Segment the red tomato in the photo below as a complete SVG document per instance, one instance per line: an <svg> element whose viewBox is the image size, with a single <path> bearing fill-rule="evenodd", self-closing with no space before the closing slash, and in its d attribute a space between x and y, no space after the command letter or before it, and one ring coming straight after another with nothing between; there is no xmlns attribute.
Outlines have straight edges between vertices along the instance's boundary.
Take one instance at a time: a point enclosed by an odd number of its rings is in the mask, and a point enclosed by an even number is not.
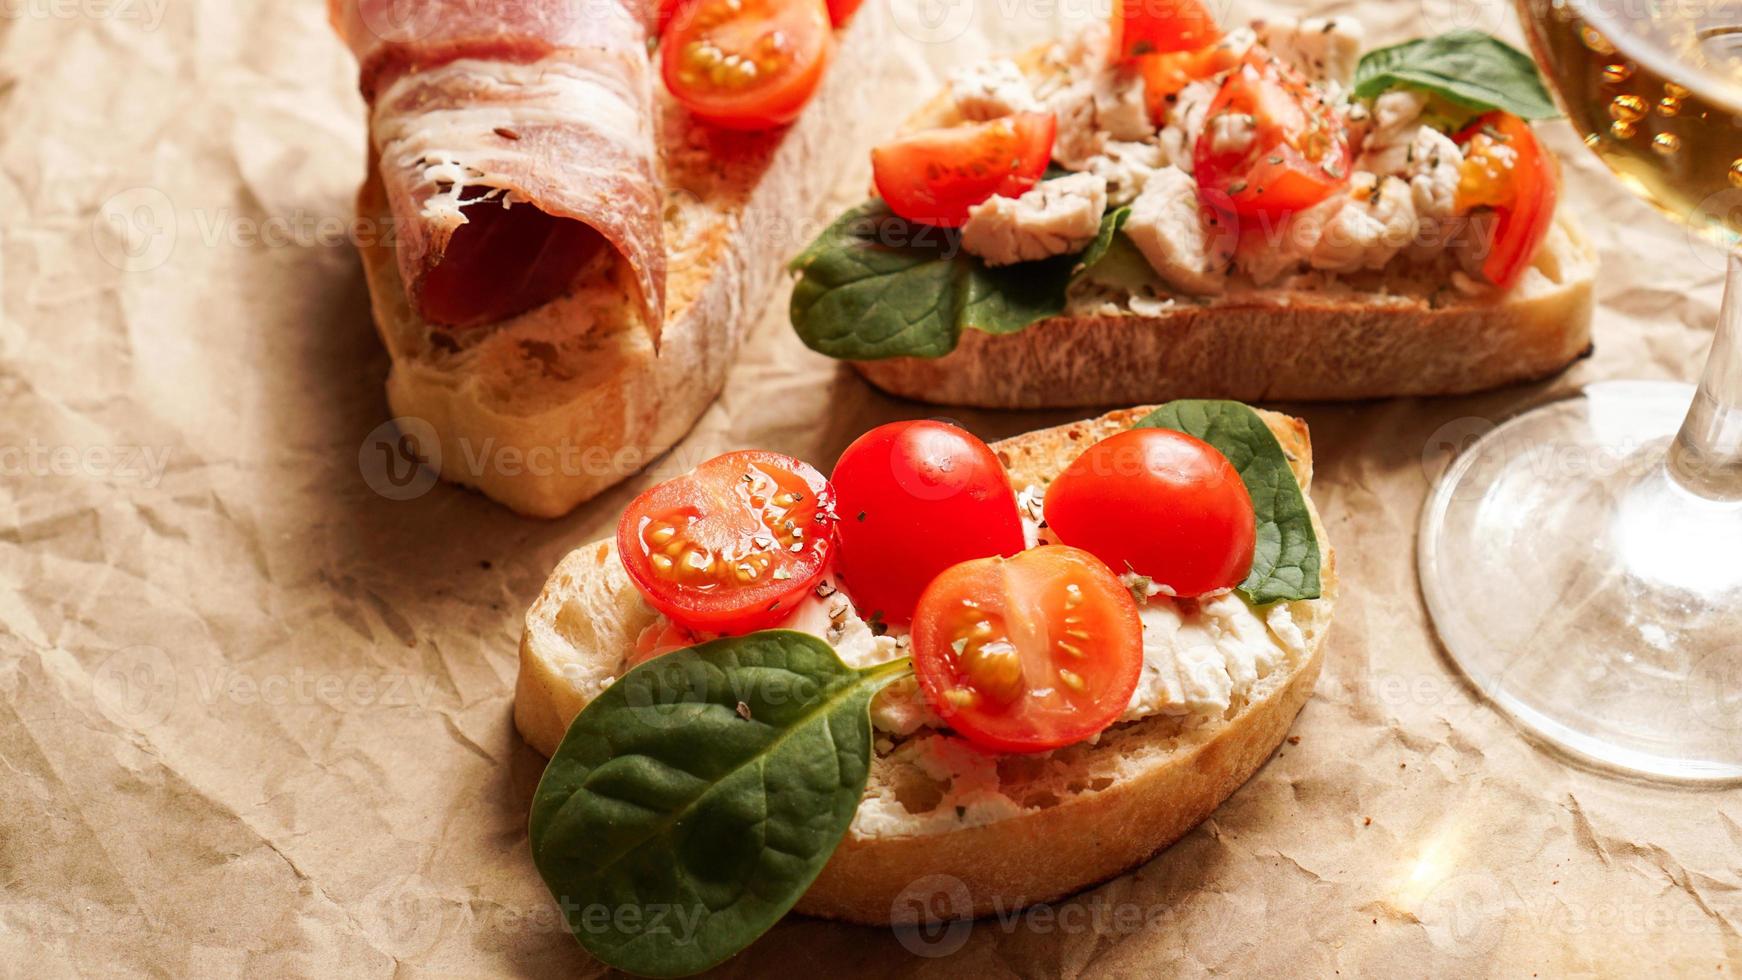
<svg viewBox="0 0 1742 980"><path fill-rule="evenodd" d="M685 475L653 487L634 500L621 519L617 534L618 549L631 580L651 605L687 629L736 634L771 627L786 617L822 575L833 552L833 492L827 480L805 462L772 452L740 451L713 458Z"/></svg>
<svg viewBox="0 0 1742 980"><path fill-rule="evenodd" d="M881 145L872 150L873 177L879 193L895 213L909 220L946 227L958 227L967 221L969 209L995 196L1018 197L1037 183L1050 161L1057 120L1051 113L1019 113L998 119L918 132Z"/></svg>
<svg viewBox="0 0 1742 980"><path fill-rule="evenodd" d="M929 420L885 424L862 435L844 451L833 472L839 512L837 570L860 612L896 624L908 623L922 591L940 572L965 560L1021 552L1025 542L1015 498L1002 465L984 442L955 425Z"/></svg>
<svg viewBox="0 0 1742 980"><path fill-rule="evenodd" d="M819 84L835 43L825 0L684 0L660 41L662 77L674 97L700 119L729 129L756 130L787 124L797 117Z"/></svg>
<svg viewBox="0 0 1742 980"><path fill-rule="evenodd" d="M1137 59L1137 67L1144 80L1145 99L1151 118L1158 126L1162 125L1171 106L1169 97L1176 95L1190 82L1211 77L1235 66L1239 59L1230 47L1217 43L1197 50L1145 55Z"/></svg>
<svg viewBox="0 0 1742 980"><path fill-rule="evenodd" d="M1118 433L1093 445L1049 485L1043 506L1047 525L1060 542L1085 549L1118 571L1132 570L1186 598L1234 586L1246 577L1253 559L1256 533L1255 515L1249 494L1237 470L1221 452L1195 437L1169 429L1141 428Z"/></svg>
<svg viewBox="0 0 1742 980"><path fill-rule="evenodd" d="M1012 559L990 558L961 563L945 571L924 591L913 623L912 654L916 675L929 704L952 729L980 746L1000 752L1040 752L1078 742L1105 729L1126 709L1139 678L1143 661L1141 625L1134 599L1104 563L1085 551L1065 546L1049 546L1022 552Z"/></svg>
<svg viewBox="0 0 1742 980"><path fill-rule="evenodd" d="M1194 146L1194 171L1207 205L1244 216L1278 218L1320 202L1348 183L1352 160L1345 124L1334 108L1293 69L1254 44L1240 65L1230 74L1206 111L1204 130ZM1254 137L1244 149L1218 151L1214 134L1216 118L1228 112L1249 118Z"/></svg>
<svg viewBox="0 0 1742 980"><path fill-rule="evenodd" d="M658 0L657 17L657 34L662 37L680 7L686 6L689 0Z"/></svg>
<svg viewBox="0 0 1742 980"><path fill-rule="evenodd" d="M1494 209L1497 218L1493 238L1482 268L1484 275L1498 286L1510 289L1531 263L1552 224L1559 193L1560 177L1557 160L1541 147L1528 123L1509 113L1495 111L1482 116L1455 137L1466 153L1460 174L1457 202L1459 211L1486 206Z"/></svg>
<svg viewBox="0 0 1742 980"><path fill-rule="evenodd" d="M1112 50L1115 60L1127 60L1149 54L1194 51L1216 42L1222 35L1213 15L1199 0L1114 0L1112 7Z"/></svg>
<svg viewBox="0 0 1742 980"><path fill-rule="evenodd" d="M832 23L838 27L846 23L859 8L863 0L826 0Z"/></svg>

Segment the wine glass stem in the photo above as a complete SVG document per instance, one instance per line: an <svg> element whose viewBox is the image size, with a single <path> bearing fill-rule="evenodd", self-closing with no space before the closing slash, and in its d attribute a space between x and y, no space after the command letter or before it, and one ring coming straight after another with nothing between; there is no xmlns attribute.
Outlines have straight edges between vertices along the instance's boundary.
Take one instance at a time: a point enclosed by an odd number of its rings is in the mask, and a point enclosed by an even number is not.
<svg viewBox="0 0 1742 980"><path fill-rule="evenodd" d="M1725 293L1707 364L1690 410L1668 453L1668 473L1684 489L1705 498L1729 501L1742 500L1742 256L1733 251L1728 258Z"/></svg>

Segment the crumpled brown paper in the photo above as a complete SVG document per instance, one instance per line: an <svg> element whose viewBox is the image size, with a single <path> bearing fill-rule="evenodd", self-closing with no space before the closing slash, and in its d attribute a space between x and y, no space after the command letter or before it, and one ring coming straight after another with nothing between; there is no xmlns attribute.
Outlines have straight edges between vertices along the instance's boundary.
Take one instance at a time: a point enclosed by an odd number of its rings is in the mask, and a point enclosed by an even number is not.
<svg viewBox="0 0 1742 980"><path fill-rule="evenodd" d="M519 741L509 719L520 615L566 549L607 533L645 474L555 523L522 520L476 495L443 486L377 491L365 477L384 407L384 369L348 227L365 138L353 67L314 0L16 0L0 10L0 592L0 975L582 976L602 972L568 937L529 860L524 822L543 760ZM1718 304L1719 258L1625 194L1559 126L1570 191L1604 253L1597 355L1556 381L1475 398L1290 408L1310 420L1318 455L1316 495L1339 551L1346 589L1318 693L1275 758L1197 831L1137 871L1051 907L921 936L792 918L723 969L737 975L1125 975L1255 973L1322 975L1726 974L1742 962L1742 793L1667 790L1586 773L1531 745L1470 694L1430 638L1415 581L1412 535L1429 482L1471 428L1604 377L1691 378ZM884 398L792 338L781 299L772 305L725 393L673 458L757 445L827 462L869 425L939 411ZM956 64L1045 38L1059 20L1096 14L1088 0L867 0L894 4L898 40L883 104L891 127ZM1465 26L1513 25L1505 7L1338 3L1313 12L1361 13L1376 41ZM949 413L989 439L1068 419L1070 414Z"/></svg>

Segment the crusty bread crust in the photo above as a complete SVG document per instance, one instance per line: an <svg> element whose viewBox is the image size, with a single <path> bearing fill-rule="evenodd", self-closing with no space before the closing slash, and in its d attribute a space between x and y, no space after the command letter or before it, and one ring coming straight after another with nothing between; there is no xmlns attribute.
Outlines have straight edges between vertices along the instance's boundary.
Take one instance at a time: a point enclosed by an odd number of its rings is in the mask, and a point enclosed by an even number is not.
<svg viewBox="0 0 1742 980"><path fill-rule="evenodd" d="M846 154L857 151L876 114L858 110L870 98L863 88L887 29L885 14L871 4L844 30L838 53L816 97L793 127L768 134L729 134L694 124L660 91L662 159L667 185L667 316L657 357L645 330L620 323L590 330L578 324L520 321L458 337L431 330L407 304L389 237L360 244L377 329L393 361L386 392L395 416L423 419L440 438L439 454L423 446L446 480L472 486L523 515L557 517L649 464L685 434L722 388L727 370L778 281L784 261L803 242L791 241L829 192ZM376 228L391 227L373 159L357 202L359 215Z"/></svg>
<svg viewBox="0 0 1742 980"><path fill-rule="evenodd" d="M982 916L1060 897L1120 873L1142 862L1190 830L1251 776L1279 744L1316 683L1337 587L1335 556L1314 510L1322 553L1323 595L1297 620L1308 640L1308 653L1289 670L1275 670L1225 716L1193 725L1158 716L1109 729L1094 745L1082 744L1053 753L1043 774L1010 774L1003 786L1015 797L1033 802L1020 815L977 826L893 834L850 831L795 909L806 914L874 924L912 922L936 907L930 887L946 882L951 916ZM549 756L573 719L606 679L620 673L639 633L657 617L630 584L610 540L578 548L563 560L526 616L515 704L515 723L528 744ZM1024 434L992 445L1017 487L1050 480L1091 443L1127 427L1148 410L1131 408L1094 419ZM1311 442L1303 421L1263 411L1304 488L1311 486ZM914 773L882 754L873 763L869 792L891 791Z"/></svg>
<svg viewBox="0 0 1742 980"><path fill-rule="evenodd" d="M965 329L955 350L939 358L902 357L852 363L869 382L894 395L938 404L1025 409L1161 402L1184 397L1324 401L1462 394L1549 376L1590 352L1597 253L1564 201L1552 232L1534 263L1540 275L1501 297L1428 296L1413 287L1386 293L1251 288L1201 304L1189 300L1159 315L1061 316L1003 336ZM946 91L936 96L905 123L906 130L960 121ZM1037 46L1014 59L1032 77L1047 72L1047 45Z"/></svg>
<svg viewBox="0 0 1742 980"><path fill-rule="evenodd" d="M1534 295L1432 307L1426 299L1398 296L1334 296L1304 291L1275 291L1234 302L1183 306L1159 316L1057 317L1005 336L965 329L954 352L934 359L907 357L853 363L872 384L894 395L940 404L1022 409L1165 401L1186 397L1326 401L1462 394L1550 376L1590 352L1595 255L1566 214L1562 213L1563 242L1579 250L1567 256L1573 278Z"/></svg>

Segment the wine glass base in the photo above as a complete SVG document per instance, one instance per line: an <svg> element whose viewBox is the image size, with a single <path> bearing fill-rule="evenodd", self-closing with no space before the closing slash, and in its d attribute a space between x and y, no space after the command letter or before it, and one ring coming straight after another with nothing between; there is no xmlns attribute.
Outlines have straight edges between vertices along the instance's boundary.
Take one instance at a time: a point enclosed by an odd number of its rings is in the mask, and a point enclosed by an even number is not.
<svg viewBox="0 0 1742 980"><path fill-rule="evenodd" d="M1432 492L1421 521L1418 556L1421 585L1430 615L1448 655L1477 688L1526 732L1591 764L1649 778L1704 782L1742 781L1742 504L1696 497L1668 476L1663 459L1694 397L1692 385L1648 382L1609 382L1588 386L1583 395L1535 409L1490 430L1455 461Z"/></svg>

